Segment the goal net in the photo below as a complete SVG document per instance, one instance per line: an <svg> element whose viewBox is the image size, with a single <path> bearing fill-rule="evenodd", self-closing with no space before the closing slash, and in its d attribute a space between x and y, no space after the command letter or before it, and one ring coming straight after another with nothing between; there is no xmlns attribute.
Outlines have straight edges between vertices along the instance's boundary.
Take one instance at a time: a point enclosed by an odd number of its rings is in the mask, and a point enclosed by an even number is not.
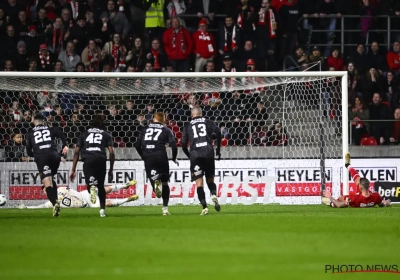
<svg viewBox="0 0 400 280"><path fill-rule="evenodd" d="M343 175L343 156L347 150L347 108L347 80L345 72L295 72L193 73L47 73L3 72L0 76L0 108L1 168L0 174L1 191L8 199L6 207L14 207L19 204L37 205L46 201L46 195L41 189L40 178L32 158L28 158L24 144L26 132L32 127L31 120L35 114L44 114L49 126L59 127L65 135L70 147L70 152L60 166L59 172L55 177L58 186L66 186L79 191L86 190L82 166L78 165L76 182L70 182L69 175L74 147L81 132L89 127L92 117L97 114L105 115L107 128L113 137L117 161L114 170L114 181L105 184L121 184L134 179L138 184L127 189L108 194L108 199L118 199L138 194L140 199L127 205L155 205L161 202L152 192L144 172L144 166L133 146L140 131L151 120L154 113L160 111L166 114L168 127L174 132L177 144L181 146L182 128L190 119L190 111L193 106L201 106L204 115L218 124L222 133L222 159L216 163L215 179L221 203L244 204L261 203L306 204L321 203L321 191L326 188L338 196L341 191L341 185L347 186L348 177ZM179 148L179 167L170 162L171 203L191 204L198 203L194 184L190 181L189 162Z"/></svg>

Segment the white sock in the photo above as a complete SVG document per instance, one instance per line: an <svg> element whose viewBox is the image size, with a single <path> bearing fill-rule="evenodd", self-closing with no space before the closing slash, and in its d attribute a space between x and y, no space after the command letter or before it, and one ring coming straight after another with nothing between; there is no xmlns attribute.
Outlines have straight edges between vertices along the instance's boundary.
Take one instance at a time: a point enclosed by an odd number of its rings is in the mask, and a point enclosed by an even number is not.
<svg viewBox="0 0 400 280"><path fill-rule="evenodd" d="M113 185L111 186L112 192L120 191L118 190L124 189L126 188L126 184L115 184L117 185Z"/></svg>
<svg viewBox="0 0 400 280"><path fill-rule="evenodd" d="M115 199L111 200L112 206L118 206L123 204L127 202L128 200L128 198L123 198L125 199Z"/></svg>

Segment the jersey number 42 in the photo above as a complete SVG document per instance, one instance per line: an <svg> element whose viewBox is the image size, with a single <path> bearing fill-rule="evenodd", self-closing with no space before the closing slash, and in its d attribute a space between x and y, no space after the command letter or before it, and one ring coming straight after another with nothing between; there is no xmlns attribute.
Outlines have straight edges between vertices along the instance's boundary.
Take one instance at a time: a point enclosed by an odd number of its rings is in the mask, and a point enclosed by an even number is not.
<svg viewBox="0 0 400 280"><path fill-rule="evenodd" d="M101 144L101 143L103 136L102 134L98 133L90 133L86 139L86 142L89 142L91 144Z"/></svg>

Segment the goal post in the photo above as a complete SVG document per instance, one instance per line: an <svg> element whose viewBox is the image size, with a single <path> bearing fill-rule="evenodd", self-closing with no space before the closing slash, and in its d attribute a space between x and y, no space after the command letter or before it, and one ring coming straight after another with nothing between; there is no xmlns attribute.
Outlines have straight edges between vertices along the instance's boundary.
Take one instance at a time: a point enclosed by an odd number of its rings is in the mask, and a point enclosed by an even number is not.
<svg viewBox="0 0 400 280"><path fill-rule="evenodd" d="M167 116L167 125L174 132L179 148L182 135L182 128L190 119L190 108L195 105L201 106L206 117L212 119L220 126L223 133L222 161L216 163L216 179L220 195L227 195L227 203L270 203L299 204L320 203L321 192L326 188L331 189L335 195L348 194L348 173L343 169L345 155L348 150L348 97L347 72L258 72L144 73L32 72L0 72L1 134L1 192L7 195L9 208L20 203L33 204L46 198L40 190L40 184L35 165L13 138L18 133L23 137L31 125L25 115L40 113L46 116L49 125L60 127L73 149L80 131L88 127L93 114L103 114L114 139L117 158L115 184L134 178L139 182L135 189L127 192L109 195L109 199L122 197L135 192L141 196L140 201L128 205L157 204L155 198L150 194L143 165L133 146L139 131L155 111L163 111ZM189 163L180 149L178 157L182 162L179 168L171 166L171 203L196 202L188 172ZM84 190L84 177L78 172L78 182L73 184L67 179L73 154L71 148L66 163L61 163L58 184ZM251 176L259 178L259 182L253 182L250 189L244 186ZM237 185L224 182L225 178L237 178ZM266 177L275 177L273 184L263 182Z"/></svg>

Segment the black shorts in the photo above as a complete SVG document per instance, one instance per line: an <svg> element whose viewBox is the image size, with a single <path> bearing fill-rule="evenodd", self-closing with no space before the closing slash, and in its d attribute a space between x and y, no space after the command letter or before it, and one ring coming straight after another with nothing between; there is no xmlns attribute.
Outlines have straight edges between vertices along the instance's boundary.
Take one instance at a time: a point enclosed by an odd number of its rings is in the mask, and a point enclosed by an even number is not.
<svg viewBox="0 0 400 280"><path fill-rule="evenodd" d="M57 174L59 166L60 166L61 157L59 155L51 154L50 155L41 157L35 158L35 160L40 176L41 180L42 180L47 177L52 177Z"/></svg>
<svg viewBox="0 0 400 280"><path fill-rule="evenodd" d="M197 179L201 178L205 175L206 178L214 178L215 174L215 162L214 158L191 158L190 160L190 164L191 178L193 182Z"/></svg>
<svg viewBox="0 0 400 280"><path fill-rule="evenodd" d="M92 186L103 187L104 189L104 185L106 173L106 159L102 158L92 158L90 159L86 159L83 164L83 171L86 185L88 188Z"/></svg>
<svg viewBox="0 0 400 280"><path fill-rule="evenodd" d="M169 164L168 157L166 156L158 157L160 156L155 156L153 157L145 158L144 161L146 173L147 178L148 178L153 181L158 180L162 182L168 182L169 180Z"/></svg>

